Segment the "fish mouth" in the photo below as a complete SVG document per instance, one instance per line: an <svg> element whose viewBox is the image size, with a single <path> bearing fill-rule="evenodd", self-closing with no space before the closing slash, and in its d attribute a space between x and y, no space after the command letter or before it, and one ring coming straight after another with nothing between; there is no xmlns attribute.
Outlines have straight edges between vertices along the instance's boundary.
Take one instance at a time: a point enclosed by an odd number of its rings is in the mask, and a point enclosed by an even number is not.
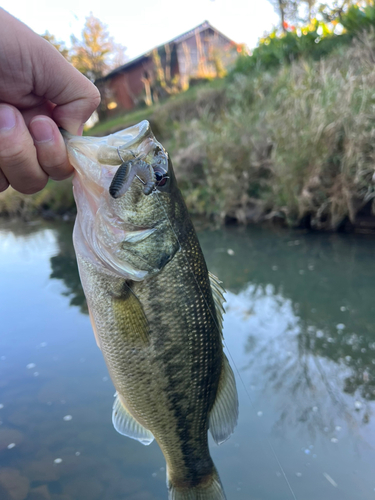
<svg viewBox="0 0 375 500"><path fill-rule="evenodd" d="M161 144L156 140L152 132L148 121L144 120L138 124L105 137L94 137L74 136L61 129L68 151L69 159L75 170L73 184L77 191L83 191L87 197L96 199L106 191L114 198L122 196L129 188L135 178L143 184L143 192L147 195L153 191L161 174L167 175L168 167L168 155ZM81 183L81 189L77 186ZM156 174L153 168L156 167ZM78 205L79 200L75 199ZM90 195L89 190L94 196Z"/></svg>
<svg viewBox="0 0 375 500"><path fill-rule="evenodd" d="M141 280L151 272L149 268L143 270L124 261L122 254L124 244L129 247L131 253L134 247L157 231L157 227L145 227L149 224L137 225L137 220L133 218L134 212L129 208L129 219L117 210L115 199L123 195L130 187L135 178L144 185L138 189L146 195L150 194L155 188L155 175L153 165L155 158L160 159L160 154L168 156L163 147L155 138L147 121L143 121L137 125L105 137L75 137L62 130L70 161L75 169L73 180L73 191L78 210L77 225L77 234L83 245L81 251L86 251L86 255L92 252L98 257L105 268L130 279Z"/></svg>
<svg viewBox="0 0 375 500"><path fill-rule="evenodd" d="M69 159L78 175L86 181L97 185L102 189L108 190L115 174L120 165L135 158L145 158L149 155L151 151L157 147L163 148L154 137L148 121L144 120L138 124L113 134L103 137L94 137L74 136L63 130L61 132L64 138L68 152Z"/></svg>

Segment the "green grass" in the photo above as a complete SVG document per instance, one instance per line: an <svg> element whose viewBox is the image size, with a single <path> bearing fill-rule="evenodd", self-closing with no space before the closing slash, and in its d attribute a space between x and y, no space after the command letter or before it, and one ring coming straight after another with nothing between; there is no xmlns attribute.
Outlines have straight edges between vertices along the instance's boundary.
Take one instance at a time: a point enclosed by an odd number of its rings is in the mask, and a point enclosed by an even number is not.
<svg viewBox="0 0 375 500"><path fill-rule="evenodd" d="M84 132L84 135L91 135L100 136L109 134L130 126L135 124L143 120L149 120L154 110L154 107L133 111L123 115L120 115L98 123L92 128Z"/></svg>
<svg viewBox="0 0 375 500"><path fill-rule="evenodd" d="M223 89L227 83L225 79L217 79L215 80L207 81L207 83L192 86L184 92L173 96L168 99L149 107L134 110L106 120L102 121L90 129L85 131L83 135L106 135L138 123L143 120L155 121L159 117L159 113L163 114L163 110L168 109L182 108L186 109L189 105L194 108L199 97L202 92L211 91L215 91L219 89Z"/></svg>

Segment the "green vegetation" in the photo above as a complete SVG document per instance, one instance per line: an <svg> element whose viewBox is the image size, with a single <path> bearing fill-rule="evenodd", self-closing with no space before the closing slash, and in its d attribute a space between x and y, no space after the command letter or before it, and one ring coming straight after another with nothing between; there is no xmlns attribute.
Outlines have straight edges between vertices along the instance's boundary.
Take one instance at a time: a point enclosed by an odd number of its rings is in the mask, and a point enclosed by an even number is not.
<svg viewBox="0 0 375 500"><path fill-rule="evenodd" d="M142 107L132 112L117 116L100 122L90 129L85 131L85 135L91 135L100 136L115 132L126 127L133 125L143 120L150 120L153 125L153 130L156 135L160 132L155 129L158 125L155 120L156 117L159 122L164 113L168 113L169 109L181 109L182 113L197 116L197 108L201 104L201 96L205 89L209 89L209 93L214 90L222 89L229 83L223 79L217 79L211 80L207 79L203 84L190 86L185 92L177 94L170 98L148 107Z"/></svg>
<svg viewBox="0 0 375 500"><path fill-rule="evenodd" d="M191 212L225 222L236 221L242 223L276 220L284 224L327 230L335 230L368 224L375 227L375 100L375 6L360 9L355 5L339 17L344 30L342 35L335 35L329 23L325 35L320 25L312 24L299 32L275 33L262 40L252 56L241 56L235 71L226 78L197 86L162 103L97 125L89 134L105 135L145 119L150 119L154 132L171 153L179 183ZM9 192L0 195L0 213L25 215L30 211L58 211L61 201L71 211L72 199L66 184L51 184L42 193L28 197ZM297 48L293 51L289 42L292 37ZM322 38L319 42L313 41L317 35Z"/></svg>
<svg viewBox="0 0 375 500"><path fill-rule="evenodd" d="M298 27L284 23L288 28L280 35L279 30L275 28L270 34L261 39L259 44L250 57L244 54L237 59L236 71L242 73L249 73L254 70L267 70L281 65L290 63L302 58L311 58L317 61L329 54L338 47L349 46L353 39L359 36L365 31L371 30L375 25L375 9L373 5L368 5L362 8L355 4L344 12L337 15L332 14L332 10L325 12L323 8L320 19L311 19L307 25Z"/></svg>
<svg viewBox="0 0 375 500"><path fill-rule="evenodd" d="M151 114L149 108L143 108L145 109L140 109L128 114L116 116L116 117L108 120L97 123L93 128L84 131L84 135L88 135L101 136L109 134L135 124L145 119L149 119Z"/></svg>
<svg viewBox="0 0 375 500"><path fill-rule="evenodd" d="M173 100L169 102L160 121L156 120L163 108L154 113L154 120L164 125L164 132L175 160L178 176L190 209L195 212L229 221L234 220L246 223L275 218L291 225L302 225L318 229L334 230L370 222L374 209L375 186L373 181L375 144L375 100L374 87L375 38L372 28L366 32L360 27L369 28L375 24L375 8L368 6L363 10L354 5L340 19L347 27L340 36L327 33L327 56L321 59L320 43L313 42L320 57L303 52L287 61L275 58L273 65L268 58L271 40L260 57L263 44L248 58L248 64L235 72L227 82L224 91L205 88L194 116L187 120L176 116ZM292 37L300 38L299 47L308 47L312 32L307 28ZM281 48L281 42L288 38L289 33L277 37L273 34L274 47Z"/></svg>
<svg viewBox="0 0 375 500"><path fill-rule="evenodd" d="M64 180L66 181L57 182L50 180L45 188L41 191L33 195L24 195L10 188L0 194L0 215L11 217L20 217L23 219L28 220L36 216L40 215L46 218L51 218L74 215L76 211L72 190L71 179Z"/></svg>

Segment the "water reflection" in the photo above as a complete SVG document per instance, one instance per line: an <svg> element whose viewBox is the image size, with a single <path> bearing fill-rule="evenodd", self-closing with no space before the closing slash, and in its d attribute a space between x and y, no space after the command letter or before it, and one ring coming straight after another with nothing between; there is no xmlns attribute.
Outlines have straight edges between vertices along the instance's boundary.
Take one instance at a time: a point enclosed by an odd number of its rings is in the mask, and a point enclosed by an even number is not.
<svg viewBox="0 0 375 500"><path fill-rule="evenodd" d="M321 235L272 231L256 228L246 229L228 228L224 230L203 230L199 234L209 269L223 281L228 291L224 327L226 341L251 399L238 380L241 408L239 425L233 437L222 447L212 450L229 498L239 500L252 499L287 500L291 498L272 454L267 454L267 435L272 442L298 498L335 500L370 499L374 496L373 471L375 432L373 417L375 390L375 342L373 289L375 281L375 271L372 261L374 239L369 236ZM53 500L103 499L104 490L108 500L165 498L164 461L157 446L145 449L132 440L122 439L113 431L110 421L112 391L101 355L93 339L85 302L79 279L71 238L72 224L50 225L42 224L2 228L0 242L8 242L6 251L0 247L3 294L7 315L0 342L0 407L0 498L7 498L2 489L1 467L9 467L28 479L31 489L46 488ZM23 266L25 243L35 265ZM24 314L20 315L18 297L20 288L25 297ZM57 289L46 283L44 276L51 278ZM85 492L85 486L94 474L89 490ZM62 419L68 415L74 416L71 421ZM31 363L37 366L32 369L24 368ZM62 458L62 463L54 463L55 458Z"/></svg>
<svg viewBox="0 0 375 500"><path fill-rule="evenodd" d="M257 228L250 230L205 231L199 234L209 268L220 276L229 292L227 310L231 310L234 293L243 298L243 316L259 316L259 304L263 304L266 298L273 298L274 304L264 316L277 318L278 325L288 319L288 323L280 333L276 333L274 324L270 325L267 336L253 334L249 336L245 349L250 358L249 368L262 357L268 381L278 390L287 386L294 398L299 391L306 400L308 392L312 398L318 383L323 383L332 403L342 412L345 406L340 393L346 393L356 398L355 418L361 417L364 423L369 421L370 411L365 402L375 400L375 330L373 320L374 303L373 296L375 273L372 269L372 251L373 241L371 237L288 233L282 231L277 234ZM64 294L70 297L70 304L87 313L87 306L79 279L77 265L71 238L72 224L62 224L56 233L59 252L50 259L52 271L50 278L63 280L66 287ZM331 374L325 373L325 359L335 362L335 383ZM307 421L313 405L303 410L296 420ZM317 427L315 419L312 429Z"/></svg>
<svg viewBox="0 0 375 500"><path fill-rule="evenodd" d="M66 287L64 294L70 298L70 305L74 306L78 306L83 313L88 314L88 309L84 294L79 277L77 263L72 241L72 236L73 226L70 222L65 224L62 224L56 234L57 238L57 244L59 248L59 252L50 259L52 271L50 278L53 279L59 279L63 281Z"/></svg>
<svg viewBox="0 0 375 500"><path fill-rule="evenodd" d="M313 433L318 428L327 428L327 419L322 417L315 403L323 390L328 396L326 414L334 410L348 419L368 423L372 412L366 402L375 400L375 328L372 320L374 311L373 290L375 279L372 263L372 237L287 233L283 231L276 233L256 228L251 230L204 231L199 234L209 268L223 280L229 293L227 307L228 313L233 307L232 302L242 301L241 317L263 317L262 321L269 323L269 318L273 318L266 332L253 332L248 338L245 349L249 359L248 367L255 371L259 370L260 359L263 366L264 378L276 391L289 391L288 399L299 397L298 412L293 418L295 422L307 423ZM78 274L76 261L71 239L72 225L64 224L56 233L59 252L50 259L52 269L51 278L63 280L70 303L88 312ZM283 410L279 421L291 418L291 411ZM325 359L334 363L328 365ZM352 396L349 401L345 394Z"/></svg>
<svg viewBox="0 0 375 500"><path fill-rule="evenodd" d="M283 357L294 346L296 350L291 357L300 366L295 379L306 388L314 389L312 371L320 373L319 377L328 384L331 378L323 376L321 363L326 359L334 362L341 375L341 391L368 401L375 400L375 339L373 294L375 279L373 256L374 241L372 237L280 233L271 237L269 231L254 229L250 232L243 231L241 236L234 232L202 234L201 239L210 268L221 275L228 289L238 293L245 288L244 302L250 311L265 297L274 297L275 310L269 313L284 318L286 303L291 312L288 328L266 345L263 351L274 362L267 368L280 380L274 387L290 382L290 365ZM369 417L367 411L356 406L366 422ZM254 360L259 356L258 347L254 346L251 350ZM254 336L250 336L248 345L254 345ZM228 247L234 252L234 256L228 255ZM297 388L292 383L291 392ZM280 309L276 310L277 303Z"/></svg>

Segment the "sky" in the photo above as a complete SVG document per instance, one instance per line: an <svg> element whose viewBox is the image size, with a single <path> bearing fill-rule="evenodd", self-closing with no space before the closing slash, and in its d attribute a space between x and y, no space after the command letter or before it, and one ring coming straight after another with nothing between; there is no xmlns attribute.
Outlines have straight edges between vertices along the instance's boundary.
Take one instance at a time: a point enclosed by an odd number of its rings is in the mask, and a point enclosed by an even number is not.
<svg viewBox="0 0 375 500"><path fill-rule="evenodd" d="M2 0L0 4L3 8L26 24L36 32L42 34L47 30L59 40L63 40L69 46L71 33L79 38L85 21L85 17L92 13L108 26L110 35L114 37L115 41L127 47L126 55L131 59L193 28L206 20L231 39L238 43L245 43L250 48L254 47L260 37L278 23L278 18L268 0L190 0L186 2L182 0L66 0L57 2L49 0Z"/></svg>

